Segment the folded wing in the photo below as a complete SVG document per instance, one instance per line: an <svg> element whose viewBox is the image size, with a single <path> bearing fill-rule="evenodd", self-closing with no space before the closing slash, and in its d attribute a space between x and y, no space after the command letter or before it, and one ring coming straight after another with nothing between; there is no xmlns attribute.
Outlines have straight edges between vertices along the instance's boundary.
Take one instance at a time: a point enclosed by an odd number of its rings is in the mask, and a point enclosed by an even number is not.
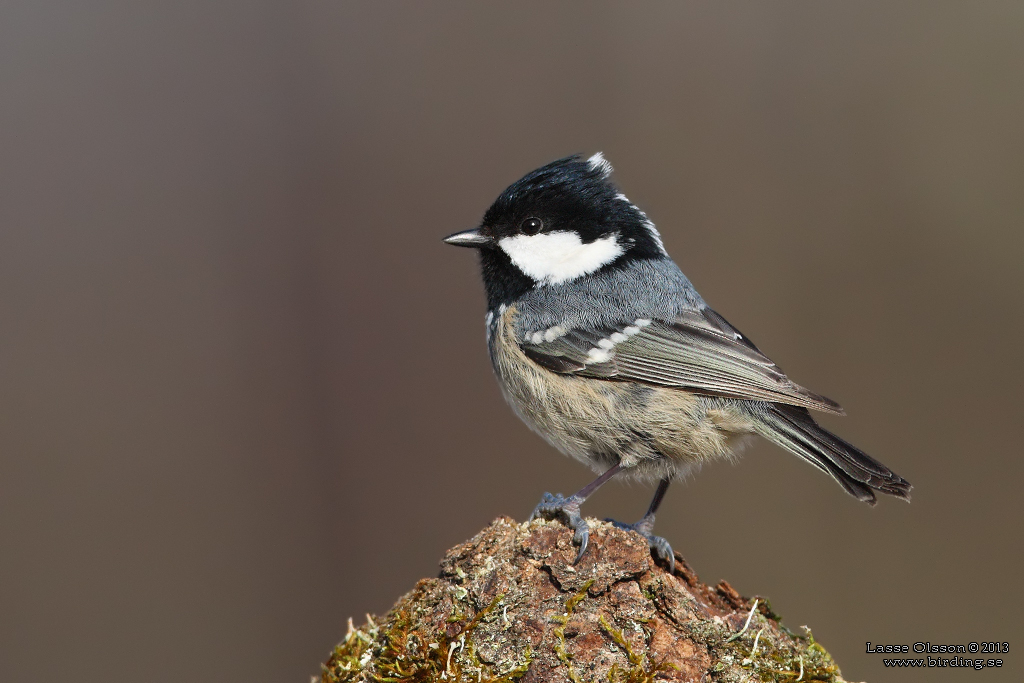
<svg viewBox="0 0 1024 683"><path fill-rule="evenodd" d="M758 350L756 346L712 309L686 311L672 320L646 320L624 321L618 326L587 329L564 329L559 327L528 332L520 343L526 355L541 366L558 373L618 380L636 381L660 386L684 388L709 395L783 403L843 415L842 408L832 400L814 393L790 381L778 366Z"/></svg>

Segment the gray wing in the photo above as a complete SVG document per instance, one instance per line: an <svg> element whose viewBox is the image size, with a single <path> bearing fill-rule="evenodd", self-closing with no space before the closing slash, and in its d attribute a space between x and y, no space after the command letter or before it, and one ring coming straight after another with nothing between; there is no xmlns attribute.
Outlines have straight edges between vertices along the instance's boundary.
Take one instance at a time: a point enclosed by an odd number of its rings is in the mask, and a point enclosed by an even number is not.
<svg viewBox="0 0 1024 683"><path fill-rule="evenodd" d="M519 343L530 360L554 372L615 380L628 380L663 386L684 388L709 395L775 402L805 407L843 415L843 409L835 402L795 384L751 342L716 312L706 307L700 310L685 311L672 320L641 319L615 326L586 329L566 329L556 326L546 330L527 332Z"/></svg>

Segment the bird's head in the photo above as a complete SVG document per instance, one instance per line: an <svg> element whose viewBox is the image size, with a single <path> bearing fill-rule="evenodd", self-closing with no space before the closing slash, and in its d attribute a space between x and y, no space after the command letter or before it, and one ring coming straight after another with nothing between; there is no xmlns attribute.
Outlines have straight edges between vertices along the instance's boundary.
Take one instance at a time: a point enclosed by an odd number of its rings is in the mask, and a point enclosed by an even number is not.
<svg viewBox="0 0 1024 683"><path fill-rule="evenodd" d="M451 235L444 240L451 245L479 248L490 307L510 302L530 288L561 284L639 259L666 258L658 231L645 215L610 182L611 166L599 152L587 159L577 155L555 161L528 174L507 188L485 213L480 227Z"/></svg>

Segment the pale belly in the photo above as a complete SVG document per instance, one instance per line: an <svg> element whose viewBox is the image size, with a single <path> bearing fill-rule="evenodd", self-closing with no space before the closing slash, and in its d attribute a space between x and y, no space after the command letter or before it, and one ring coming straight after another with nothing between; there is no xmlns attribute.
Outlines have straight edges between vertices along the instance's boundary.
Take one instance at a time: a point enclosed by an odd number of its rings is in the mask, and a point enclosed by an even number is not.
<svg viewBox="0 0 1024 683"><path fill-rule="evenodd" d="M523 421L560 451L600 472L621 461L627 475L645 480L682 475L705 461L728 457L737 451L744 437L752 433L752 426L739 402L695 395L687 391L623 382L557 374L539 366L525 356L511 335L511 316L515 311L509 311L495 326L490 342L492 362L506 399Z"/></svg>

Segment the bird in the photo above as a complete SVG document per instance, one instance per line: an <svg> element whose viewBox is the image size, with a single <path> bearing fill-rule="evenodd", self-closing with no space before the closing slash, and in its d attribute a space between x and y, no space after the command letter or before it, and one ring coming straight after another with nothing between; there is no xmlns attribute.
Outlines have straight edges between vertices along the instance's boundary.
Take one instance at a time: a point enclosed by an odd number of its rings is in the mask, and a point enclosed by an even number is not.
<svg viewBox="0 0 1024 683"><path fill-rule="evenodd" d="M675 570L671 543L653 533L656 513L672 480L681 479L708 461L733 458L752 437L759 436L789 451L832 477L847 493L873 506L878 492L908 501L912 485L880 462L818 425L809 411L845 415L838 403L796 384L745 335L709 306L668 254L655 224L611 181L612 167L600 152L589 157L575 155L556 160L525 175L502 192L484 214L480 226L444 237L446 244L477 249L487 301L486 335L491 363L505 399L522 421L559 451L591 468L599 477L571 496L545 493L530 518L562 519L572 530L578 563L588 547L590 528L579 512L584 500L616 475L658 485L645 515L635 523L611 522L644 537L655 555Z"/></svg>

